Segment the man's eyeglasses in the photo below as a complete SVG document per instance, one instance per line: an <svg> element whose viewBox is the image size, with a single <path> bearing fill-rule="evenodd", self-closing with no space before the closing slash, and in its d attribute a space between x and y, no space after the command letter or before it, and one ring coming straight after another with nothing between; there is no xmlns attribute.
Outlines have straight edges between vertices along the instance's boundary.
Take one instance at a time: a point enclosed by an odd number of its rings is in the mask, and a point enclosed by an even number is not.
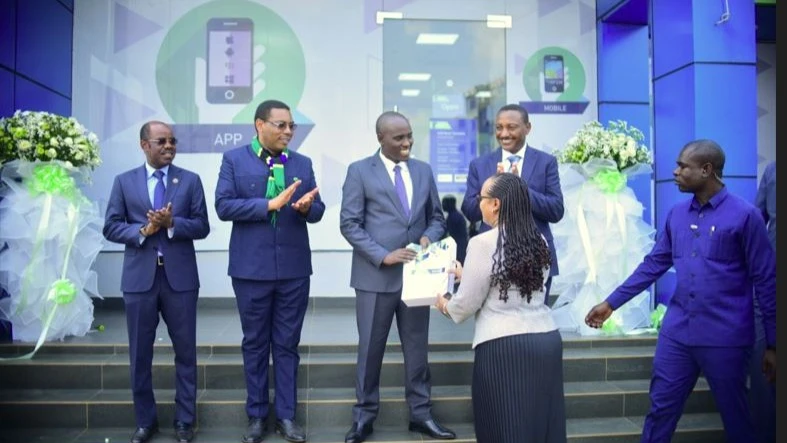
<svg viewBox="0 0 787 443"><path fill-rule="evenodd" d="M487 199L493 199L496 197L489 196L485 196L479 193L480 194L476 194L476 199L480 201L480 200Z"/></svg>
<svg viewBox="0 0 787 443"><path fill-rule="evenodd" d="M160 137L162 138L151 139L147 139L147 141L151 142L155 142L157 145L162 146L166 145L167 142L173 146L176 146L178 142L178 139L174 137L170 138Z"/></svg>
<svg viewBox="0 0 787 443"><path fill-rule="evenodd" d="M288 127L292 131L296 130L296 129L298 125L297 124L293 122L277 121L265 121L265 122L270 124L280 131L286 130L284 129Z"/></svg>

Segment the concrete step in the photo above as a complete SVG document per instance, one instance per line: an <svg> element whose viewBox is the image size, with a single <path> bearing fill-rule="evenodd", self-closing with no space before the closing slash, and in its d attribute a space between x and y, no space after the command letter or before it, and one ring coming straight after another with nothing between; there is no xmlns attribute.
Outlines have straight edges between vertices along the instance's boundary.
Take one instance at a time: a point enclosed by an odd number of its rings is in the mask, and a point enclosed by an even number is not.
<svg viewBox="0 0 787 443"><path fill-rule="evenodd" d="M104 354L100 353L63 353L50 352L37 355L31 360L6 361L0 364L0 379L5 387L20 389L129 389L129 368L128 355L123 353ZM643 346L564 348L564 380L568 382L581 381L607 381L648 379L651 373L654 345ZM356 354L317 350L310 350L301 355L298 380L299 388L338 388L355 386ZM214 352L210 355L205 354L198 357L198 388L203 389L241 389L245 387L241 353ZM461 351L431 351L429 357L433 385L465 385L471 382L473 354L468 347ZM156 389L174 389L175 369L172 353L160 352L153 355L153 384ZM385 355L380 386L400 386L404 379L404 363L402 354L393 350Z"/></svg>
<svg viewBox="0 0 787 443"><path fill-rule="evenodd" d="M0 443L110 443L127 442L133 430L130 426L121 428L72 428L6 429L0 435ZM568 441L574 443L639 443L644 417L640 416L588 419L567 419ZM680 421L672 443L716 443L724 440L723 429L718 414L685 414ZM394 426L375 425L375 431L367 441L372 442L404 443L436 443L441 442L407 431L406 423ZM198 429L194 443L225 443L239 441L245 427L224 427ZM309 443L343 443L345 434L351 423L318 428L307 427ZM475 443L473 425L460 423L443 423L457 433L456 443ZM166 425L149 443L169 443L173 441L173 431ZM286 443L282 438L273 432L264 438L266 443Z"/></svg>
<svg viewBox="0 0 787 443"><path fill-rule="evenodd" d="M81 354L96 354L101 355L128 354L128 346L124 335L121 342L105 343L103 337L98 337L92 342L93 336L89 335L85 337L67 337L64 341L52 342L45 342L37 352L36 356L64 354L68 355ZM581 336L571 333L562 333L564 349L623 348L649 346L655 346L657 335L649 333L629 336ZM301 354L311 353L357 353L357 342L323 343L300 344L299 349ZM197 344L198 355L205 356L231 354L241 354L240 337L237 344ZM470 341L461 340L445 342L429 340L429 352L464 351L471 349ZM34 349L34 343L13 342L11 343L0 343L0 358L26 354ZM163 353L172 354L173 350L165 329L161 326L163 333L154 345L154 353L159 354ZM393 333L386 347L386 352L401 352L401 344Z"/></svg>
<svg viewBox="0 0 787 443"><path fill-rule="evenodd" d="M133 405L130 390L100 389L0 389L0 416L19 427L81 428L134 427ZM612 382L565 382L566 416L572 419L619 417L645 415L649 407L648 380L625 380ZM314 427L324 427L351 421L351 409L355 401L354 388L299 389L297 416ZM232 425L241 428L246 422L245 404L246 394L245 389L208 389L198 391L198 422L201 427L210 428ZM436 386L432 388L433 412L443 421L457 423L473 423L470 385L455 386ZM381 388L381 407L377 423L384 426L408 422L409 412L402 387ZM711 413L717 410L706 380L700 379L685 407L686 413ZM171 423L174 418L174 390L155 390L161 423Z"/></svg>

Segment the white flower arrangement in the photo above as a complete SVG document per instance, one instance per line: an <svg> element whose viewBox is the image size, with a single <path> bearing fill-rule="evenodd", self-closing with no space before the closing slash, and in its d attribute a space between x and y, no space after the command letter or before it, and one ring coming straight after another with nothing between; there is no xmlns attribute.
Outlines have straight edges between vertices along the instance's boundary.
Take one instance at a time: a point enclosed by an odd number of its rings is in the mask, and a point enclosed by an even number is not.
<svg viewBox="0 0 787 443"><path fill-rule="evenodd" d="M619 173L635 165L651 165L653 161L651 151L642 143L644 136L640 130L620 120L610 122L606 128L597 121L590 121L584 124L576 134L569 139L564 149L554 151L554 153L560 163L585 164L594 159L614 161Z"/></svg>
<svg viewBox="0 0 787 443"><path fill-rule="evenodd" d="M61 161L67 168L74 167L87 167L93 170L102 163L99 155L99 141L96 135L88 130L73 117L67 117L45 112L23 111L17 110L12 116L0 119L0 164L15 160L33 161Z"/></svg>

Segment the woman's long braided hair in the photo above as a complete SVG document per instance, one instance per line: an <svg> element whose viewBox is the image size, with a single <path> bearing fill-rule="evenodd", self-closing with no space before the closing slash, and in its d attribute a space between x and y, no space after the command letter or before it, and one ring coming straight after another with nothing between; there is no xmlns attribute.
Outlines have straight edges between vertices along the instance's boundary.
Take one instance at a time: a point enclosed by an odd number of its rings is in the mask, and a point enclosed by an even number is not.
<svg viewBox="0 0 787 443"><path fill-rule="evenodd" d="M531 300L532 292L543 289L544 279L543 270L551 265L550 253L548 247L536 225L531 212L531 205L527 185L517 176L510 173L500 173L495 175L489 189L490 196L500 200L498 224L499 233L496 249L493 255L493 263L491 284L500 286L500 300L508 301L508 291L512 284L517 286L522 297L526 297L528 304Z"/></svg>

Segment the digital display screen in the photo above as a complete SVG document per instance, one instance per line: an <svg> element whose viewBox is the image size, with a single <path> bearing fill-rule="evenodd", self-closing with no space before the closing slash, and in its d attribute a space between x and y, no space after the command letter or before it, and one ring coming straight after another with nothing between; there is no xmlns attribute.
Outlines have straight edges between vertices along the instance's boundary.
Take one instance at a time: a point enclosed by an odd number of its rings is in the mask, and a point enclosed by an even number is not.
<svg viewBox="0 0 787 443"><path fill-rule="evenodd" d="M210 31L208 42L208 84L212 87L251 87L251 54L251 47L252 35L251 31Z"/></svg>
<svg viewBox="0 0 787 443"><path fill-rule="evenodd" d="M544 75L546 79L561 79L563 76L563 65L562 61L558 60L546 60L544 70Z"/></svg>

